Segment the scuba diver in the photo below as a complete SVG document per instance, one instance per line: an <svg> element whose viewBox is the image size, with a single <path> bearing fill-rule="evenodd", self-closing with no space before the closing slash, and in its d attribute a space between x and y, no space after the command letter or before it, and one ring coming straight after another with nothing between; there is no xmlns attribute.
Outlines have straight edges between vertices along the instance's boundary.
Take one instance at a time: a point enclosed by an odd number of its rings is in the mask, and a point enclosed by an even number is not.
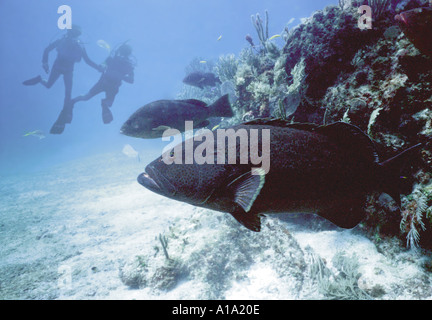
<svg viewBox="0 0 432 320"><path fill-rule="evenodd" d="M72 119L72 109L71 98L73 79L73 74L74 64L81 61L81 57L90 66L101 72L104 70L91 60L89 58L84 47L80 42L79 37L81 34L81 28L73 24L72 29L68 29L65 36L53 42L46 47L43 54L42 62L42 66L44 70L49 76L48 80L44 80L40 75L23 82L24 85L35 85L40 83L49 89L58 79L62 74L64 79L65 91L64 106L58 118L52 127L50 133L55 134L59 134L63 132L66 123L70 123ZM55 48L57 52L57 56L50 71L48 63L48 58L49 54Z"/></svg>
<svg viewBox="0 0 432 320"><path fill-rule="evenodd" d="M136 62L131 58L132 50L131 46L125 43L123 43L108 57L102 65L103 70L104 70L98 82L91 88L87 94L75 97L72 101L72 105L80 101L86 101L90 99L101 92L105 92L105 98L101 99L102 113L102 117L103 123L108 124L113 120L113 116L109 108L111 107L123 81L133 84L134 80L134 69Z"/></svg>

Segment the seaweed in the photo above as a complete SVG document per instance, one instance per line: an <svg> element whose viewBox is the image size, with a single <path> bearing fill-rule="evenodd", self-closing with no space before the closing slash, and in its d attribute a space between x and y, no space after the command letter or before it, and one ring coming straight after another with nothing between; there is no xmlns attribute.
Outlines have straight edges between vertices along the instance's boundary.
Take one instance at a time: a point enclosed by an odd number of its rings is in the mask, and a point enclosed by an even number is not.
<svg viewBox="0 0 432 320"><path fill-rule="evenodd" d="M358 270L359 268L359 263L355 254L349 257L342 251L335 254L332 260L333 267L336 268L337 272L333 272L326 266L324 262L310 247L305 247L309 257L309 263L310 267L309 271L311 278L316 280L320 292L326 299L335 300L369 300L373 298L358 286L358 281L361 275Z"/></svg>
<svg viewBox="0 0 432 320"><path fill-rule="evenodd" d="M167 248L168 244L167 238L161 234L159 234L159 240L162 246L164 254L167 260L171 260L168 254Z"/></svg>
<svg viewBox="0 0 432 320"><path fill-rule="evenodd" d="M408 197L406 199L407 204L404 206L404 210L402 212L402 219L400 225L401 231L408 234L406 235L407 242L407 247L414 249L419 248L420 236L420 232L426 230L426 226L423 221L423 217L429 218L430 209L431 209L428 205L428 194L419 188L415 188L417 189Z"/></svg>

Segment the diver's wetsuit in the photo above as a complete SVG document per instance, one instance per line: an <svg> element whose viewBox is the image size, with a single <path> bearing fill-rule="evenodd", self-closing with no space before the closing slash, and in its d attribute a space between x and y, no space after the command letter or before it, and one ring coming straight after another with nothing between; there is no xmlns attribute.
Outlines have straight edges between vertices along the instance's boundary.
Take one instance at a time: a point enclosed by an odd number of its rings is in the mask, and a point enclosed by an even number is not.
<svg viewBox="0 0 432 320"><path fill-rule="evenodd" d="M105 62L106 68L102 75L96 84L91 88L87 94L79 96L71 100L73 105L74 104L79 101L86 101L90 99L101 92L105 92L105 98L101 100L102 110L102 116L104 124L110 123L113 119L111 111L109 109L112 105L121 85L122 81L123 80L129 83L134 83L134 67L132 62L126 57L120 55L116 55L113 57L108 57Z"/></svg>

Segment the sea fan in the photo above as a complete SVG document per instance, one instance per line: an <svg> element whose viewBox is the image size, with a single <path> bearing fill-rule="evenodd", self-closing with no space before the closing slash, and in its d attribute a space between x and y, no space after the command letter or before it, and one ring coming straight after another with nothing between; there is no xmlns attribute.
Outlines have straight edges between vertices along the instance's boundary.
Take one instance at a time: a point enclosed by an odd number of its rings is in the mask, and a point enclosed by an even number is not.
<svg viewBox="0 0 432 320"><path fill-rule="evenodd" d="M381 17L390 5L390 0L369 0L369 5L372 9L372 11L373 17L375 21Z"/></svg>

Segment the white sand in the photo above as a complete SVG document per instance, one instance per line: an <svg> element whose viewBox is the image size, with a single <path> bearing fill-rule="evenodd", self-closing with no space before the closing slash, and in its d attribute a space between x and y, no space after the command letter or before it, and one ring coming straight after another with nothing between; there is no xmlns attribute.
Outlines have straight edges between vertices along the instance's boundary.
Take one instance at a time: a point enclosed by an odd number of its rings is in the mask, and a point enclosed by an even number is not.
<svg viewBox="0 0 432 320"><path fill-rule="evenodd" d="M262 233L250 233L227 214L214 212L171 200L150 192L136 182L137 175L144 170L145 162L139 162L120 153L105 154L79 160L36 174L2 178L0 185L0 299L269 299L316 299L327 298L310 272L309 253L313 251L336 277L339 271L332 261L337 253L343 252L349 257L354 256L359 262L359 288L379 299L432 299L431 276L422 266L424 259L419 253L404 250L391 242L381 245L380 250L366 237L356 232L332 228L314 230L294 221L282 222L270 216L264 220ZM167 250L172 260L179 262L170 269L159 239L160 234L165 236L168 242ZM138 286L131 288L131 279L137 279Z"/></svg>

